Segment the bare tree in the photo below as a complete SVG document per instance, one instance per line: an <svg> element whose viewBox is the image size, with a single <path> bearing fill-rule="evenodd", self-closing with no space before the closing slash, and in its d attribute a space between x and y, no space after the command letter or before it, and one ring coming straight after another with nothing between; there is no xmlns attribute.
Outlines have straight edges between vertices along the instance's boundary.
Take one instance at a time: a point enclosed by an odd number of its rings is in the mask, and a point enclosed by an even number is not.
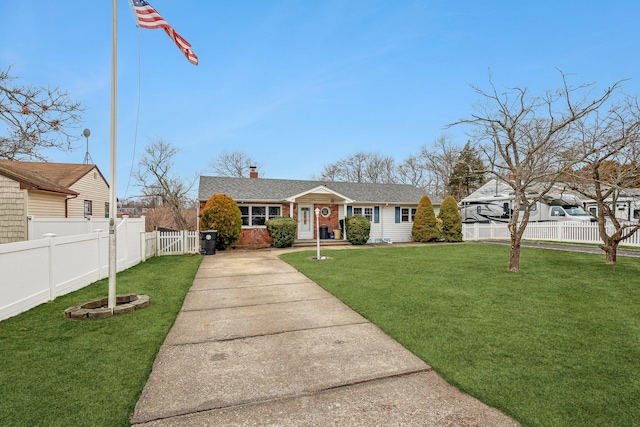
<svg viewBox="0 0 640 427"><path fill-rule="evenodd" d="M396 173L396 167L394 158L390 156L383 156L375 154L371 154L366 165L365 174L366 179L370 182L379 183L386 183L388 184L397 182Z"/></svg>
<svg viewBox="0 0 640 427"><path fill-rule="evenodd" d="M482 99L475 107L475 114L454 124L466 124L472 126L475 141L483 150L491 173L511 187L514 193L514 210L508 225L511 237L511 246L508 271L519 272L521 240L529 220L531 208L549 191L562 175L581 160L575 129L579 122L595 115L619 86L620 82L605 90L602 94L590 100L592 84L570 86L564 73L560 72L563 84L559 89L547 92L541 96L530 96L526 88L509 88L501 94L489 77L490 90L486 92L475 86L471 86Z"/></svg>
<svg viewBox="0 0 640 427"><path fill-rule="evenodd" d="M255 167L257 172L261 175L260 169L262 165L256 161L246 153L239 151L230 152L225 149L217 158L213 159L209 162L209 169L213 171L216 175L225 177L248 178L250 173L251 167Z"/></svg>
<svg viewBox="0 0 640 427"><path fill-rule="evenodd" d="M192 200L188 195L195 182L195 178L188 181L173 173L174 158L179 150L161 139L155 139L148 144L138 164L138 170L133 174L141 189L142 197L155 200L160 199L163 206L167 207L173 217L176 227L180 230L188 230L191 225L186 211Z"/></svg>
<svg viewBox="0 0 640 427"><path fill-rule="evenodd" d="M71 150L73 142L79 138L79 132L75 132L81 119L82 110L80 104L70 100L68 94L56 88L25 86L17 86L12 84L16 77L10 76L10 67L6 70L0 70L0 120L5 125L0 136L0 159L17 160L46 160L41 151L48 149Z"/></svg>
<svg viewBox="0 0 640 427"><path fill-rule="evenodd" d="M410 155L397 166L397 171L398 181L403 184L407 184L415 186L422 189L426 189L425 178L426 174L427 174L423 160L419 155Z"/></svg>
<svg viewBox="0 0 640 427"><path fill-rule="evenodd" d="M442 135L437 138L431 146L423 145L417 155L411 155L404 160L397 168L398 180L403 183L411 184L421 188L424 192L436 197L443 198L448 194L448 186L450 178L460 154L461 150L453 141L450 135Z"/></svg>
<svg viewBox="0 0 640 427"><path fill-rule="evenodd" d="M640 224L620 220L616 214L618 204L629 188L637 186L640 173L640 111L636 98L629 98L615 104L604 114L600 115L589 121L581 120L576 128L580 137L584 160L566 175L566 182L570 188L596 203L597 207L595 216L599 227L599 234L604 244L601 248L606 253L606 263L612 265L617 263L617 249L620 242L628 238L640 229Z"/></svg>
<svg viewBox="0 0 640 427"><path fill-rule="evenodd" d="M198 208L196 200L192 200L183 210L183 216L187 226L179 226L175 221L175 217L168 205L163 205L147 210L145 214L146 219L145 224L146 231L152 231L161 227L173 230L188 230L192 231L196 230L197 222Z"/></svg>
<svg viewBox="0 0 640 427"><path fill-rule="evenodd" d="M358 152L346 158L331 164L325 165L319 177L319 180L332 181L338 181L364 183L397 183L395 160L390 156L383 156L376 153Z"/></svg>

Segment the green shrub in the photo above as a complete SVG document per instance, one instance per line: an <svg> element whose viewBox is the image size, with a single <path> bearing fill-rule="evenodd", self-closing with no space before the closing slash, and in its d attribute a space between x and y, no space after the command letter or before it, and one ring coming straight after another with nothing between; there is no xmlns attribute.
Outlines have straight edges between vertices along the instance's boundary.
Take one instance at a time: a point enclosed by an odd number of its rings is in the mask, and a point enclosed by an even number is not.
<svg viewBox="0 0 640 427"><path fill-rule="evenodd" d="M412 228L412 237L415 242L421 242L426 243L440 238L440 232L437 225L437 221L433 207L433 206L429 197L425 195L421 199L417 208Z"/></svg>
<svg viewBox="0 0 640 427"><path fill-rule="evenodd" d="M362 245L366 244L369 239L370 233L370 223L368 219L364 217L360 216L353 216L345 218L345 224L347 240L354 245Z"/></svg>
<svg viewBox="0 0 640 427"><path fill-rule="evenodd" d="M222 250L234 244L239 238L242 228L242 222L241 213L235 201L229 196L222 194L214 194L206 203L200 216L200 226L201 230L217 230L217 237L216 248Z"/></svg>
<svg viewBox="0 0 640 427"><path fill-rule="evenodd" d="M273 240L273 246L277 248L291 247L295 240L297 226L297 222L295 219L288 217L275 217L265 222L268 231Z"/></svg>
<svg viewBox="0 0 640 427"><path fill-rule="evenodd" d="M450 242L462 242L462 221L459 213L458 206L453 196L447 196L443 201L440 207L440 211L438 217L442 222L442 236L445 241Z"/></svg>

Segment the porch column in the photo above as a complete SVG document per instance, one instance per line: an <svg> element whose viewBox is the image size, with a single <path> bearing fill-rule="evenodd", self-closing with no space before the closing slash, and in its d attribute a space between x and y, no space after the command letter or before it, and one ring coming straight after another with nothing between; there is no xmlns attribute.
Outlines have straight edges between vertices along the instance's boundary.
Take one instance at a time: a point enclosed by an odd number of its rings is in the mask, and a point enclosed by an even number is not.
<svg viewBox="0 0 640 427"><path fill-rule="evenodd" d="M290 202L290 208L289 215L290 213L290 218L293 218L294 216L294 211L293 213L294 206L294 202Z"/></svg>
<svg viewBox="0 0 640 427"><path fill-rule="evenodd" d="M347 214L347 205L346 201L343 205L343 218L344 228L342 234L342 238L343 240L347 240L347 234L346 230L347 226L346 224Z"/></svg>

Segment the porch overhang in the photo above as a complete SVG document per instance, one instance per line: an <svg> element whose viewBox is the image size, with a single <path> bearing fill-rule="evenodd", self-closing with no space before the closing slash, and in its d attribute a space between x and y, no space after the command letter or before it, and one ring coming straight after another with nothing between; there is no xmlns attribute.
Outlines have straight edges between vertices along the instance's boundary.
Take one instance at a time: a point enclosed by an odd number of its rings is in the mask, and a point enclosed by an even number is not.
<svg viewBox="0 0 640 427"><path fill-rule="evenodd" d="M284 200L288 202L295 203L299 199L306 196L313 195L318 195L331 196L332 198L339 199L335 202L348 203L353 203L353 200L333 190L324 185L319 186L314 188L295 195L287 198Z"/></svg>

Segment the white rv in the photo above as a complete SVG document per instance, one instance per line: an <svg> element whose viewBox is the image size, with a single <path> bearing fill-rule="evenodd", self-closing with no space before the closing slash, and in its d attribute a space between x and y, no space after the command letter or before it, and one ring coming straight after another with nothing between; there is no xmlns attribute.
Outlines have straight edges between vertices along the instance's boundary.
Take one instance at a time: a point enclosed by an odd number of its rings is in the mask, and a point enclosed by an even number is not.
<svg viewBox="0 0 640 427"><path fill-rule="evenodd" d="M513 190L505 183L493 179L470 195L460 201L460 205L462 221L467 223L480 222L508 222L511 218L515 209ZM595 221L594 217L583 209L581 200L577 196L559 188L555 188L542 197L530 210L529 222L556 221ZM517 208L523 210L522 205Z"/></svg>
<svg viewBox="0 0 640 427"><path fill-rule="evenodd" d="M626 189L618 195L617 200L616 198L615 217L619 220L633 222L638 222L640 219L640 189ZM586 209L594 216L597 215L597 203L593 200L587 200L585 204ZM611 199L606 201L611 204Z"/></svg>

